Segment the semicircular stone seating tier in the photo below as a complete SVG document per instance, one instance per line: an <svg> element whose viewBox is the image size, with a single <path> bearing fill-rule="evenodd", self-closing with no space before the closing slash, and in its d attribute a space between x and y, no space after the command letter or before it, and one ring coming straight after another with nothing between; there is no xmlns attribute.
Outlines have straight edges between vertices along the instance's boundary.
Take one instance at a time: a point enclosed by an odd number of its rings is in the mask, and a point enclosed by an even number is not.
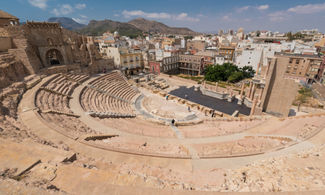
<svg viewBox="0 0 325 195"><path fill-rule="evenodd" d="M89 83L83 90L80 96L80 101L81 105L85 111L91 113L91 116L96 116L101 118L110 117L122 118L135 117L134 109L132 108L133 100L139 93L131 87L131 86L119 72L114 71L103 76Z"/></svg>
<svg viewBox="0 0 325 195"><path fill-rule="evenodd" d="M133 88L127 82L119 72L112 72L94 80L85 86L78 86L89 78L87 75L80 75L58 74L53 76L39 85L37 90L34 95L34 104L38 109L38 113L41 119L46 125L64 135L73 139L87 144L96 147L119 152L142 155L172 158L192 158L196 156L200 158L219 158L262 154L266 152L278 150L291 146L309 138L317 133L323 127L324 115L314 116L299 118L278 119L262 121L239 121L235 122L219 121L205 121L204 123L190 126L178 127L179 131L183 134L183 138L176 137L170 126L156 124L137 117L135 118L107 118L95 120L115 129L138 135L125 134L110 136L106 136L79 120L79 116L72 112L70 108L70 103L71 95L77 86L84 87L82 91L79 95L81 105L85 111L110 112L125 114L133 112L131 104L139 93ZM226 136L234 138L226 140L218 139L218 136ZM229 134L239 134L248 129L249 130L240 136L234 137Z"/></svg>

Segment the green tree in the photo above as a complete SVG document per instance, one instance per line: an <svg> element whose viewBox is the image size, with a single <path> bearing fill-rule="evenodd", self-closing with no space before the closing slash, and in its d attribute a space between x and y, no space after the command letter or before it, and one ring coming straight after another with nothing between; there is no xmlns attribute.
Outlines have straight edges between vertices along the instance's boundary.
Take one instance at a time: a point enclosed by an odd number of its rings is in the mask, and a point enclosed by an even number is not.
<svg viewBox="0 0 325 195"><path fill-rule="evenodd" d="M288 37L288 40L291 41L293 40L293 37L292 32L288 32L287 34L286 32L286 37Z"/></svg>
<svg viewBox="0 0 325 195"><path fill-rule="evenodd" d="M249 78L254 77L255 73L255 72L251 66L245 66L241 68L241 70L243 73L245 78Z"/></svg>
<svg viewBox="0 0 325 195"><path fill-rule="evenodd" d="M185 40L192 39L193 39L193 36L189 35L188 35L184 37Z"/></svg>
<svg viewBox="0 0 325 195"><path fill-rule="evenodd" d="M243 72L234 72L233 74L228 77L228 81L232 83L234 83L238 82L243 79L244 79L244 75Z"/></svg>
<svg viewBox="0 0 325 195"><path fill-rule="evenodd" d="M300 110L300 106L305 103L306 103L308 98L312 97L312 90L310 88L305 87L301 88L298 92L299 92L297 99L298 109L299 112Z"/></svg>
<svg viewBox="0 0 325 195"><path fill-rule="evenodd" d="M254 76L255 72L252 68L253 67L246 66L242 68L239 68L235 65L231 63L225 63L221 65L218 65L220 64L208 66L205 70L205 80L213 82L222 81L237 82L241 80L246 78L250 78Z"/></svg>

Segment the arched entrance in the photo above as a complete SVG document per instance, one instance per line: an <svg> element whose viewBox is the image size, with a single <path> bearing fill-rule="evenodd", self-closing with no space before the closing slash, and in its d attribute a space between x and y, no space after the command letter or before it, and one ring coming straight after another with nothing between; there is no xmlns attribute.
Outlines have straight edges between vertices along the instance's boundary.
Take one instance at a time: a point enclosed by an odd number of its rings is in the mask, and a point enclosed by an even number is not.
<svg viewBox="0 0 325 195"><path fill-rule="evenodd" d="M55 49L53 49L49 50L46 54L46 59L48 64L51 65L60 65L64 64L63 58L61 52L59 50Z"/></svg>

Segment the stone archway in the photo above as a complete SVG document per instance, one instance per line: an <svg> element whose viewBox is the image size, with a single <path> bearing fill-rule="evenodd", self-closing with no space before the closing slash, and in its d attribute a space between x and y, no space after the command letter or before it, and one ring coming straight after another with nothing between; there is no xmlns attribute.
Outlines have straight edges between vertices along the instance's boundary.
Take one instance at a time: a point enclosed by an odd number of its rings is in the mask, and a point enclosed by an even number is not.
<svg viewBox="0 0 325 195"><path fill-rule="evenodd" d="M56 65L60 65L64 64L64 62L63 57L60 51L56 49L51 49L49 50L48 50L46 54L46 58L47 64L52 66Z"/></svg>

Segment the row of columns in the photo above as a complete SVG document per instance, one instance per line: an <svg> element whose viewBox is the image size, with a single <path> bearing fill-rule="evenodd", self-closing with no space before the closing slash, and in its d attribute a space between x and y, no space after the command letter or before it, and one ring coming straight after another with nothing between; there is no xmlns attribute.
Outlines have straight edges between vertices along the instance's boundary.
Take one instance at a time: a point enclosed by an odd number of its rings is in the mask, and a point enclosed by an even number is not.
<svg viewBox="0 0 325 195"><path fill-rule="evenodd" d="M250 115L254 115L256 107L258 102L261 101L264 88L261 88L260 94L257 96L255 95L257 87L257 84L251 81L250 81L248 93L247 98L251 100L252 100L252 105ZM245 98L244 94L245 88L245 83L243 83L241 87L240 96L239 101L238 99L238 104L241 105L243 104ZM232 102L233 91L231 90L232 91L228 91L229 96L228 101ZM215 91L218 92L218 82L216 82ZM203 85L205 89L206 87L206 82L204 81Z"/></svg>
<svg viewBox="0 0 325 195"><path fill-rule="evenodd" d="M250 81L249 88L247 96L247 98L251 100L252 101L252 105L250 115L251 116L255 114L255 110L258 102L260 102L262 100L262 96L264 91L264 88L261 88L260 94L257 96L255 95L257 87L257 84ZM243 83L241 89L240 96L240 100L239 98L238 104L242 104L244 100L245 83Z"/></svg>

